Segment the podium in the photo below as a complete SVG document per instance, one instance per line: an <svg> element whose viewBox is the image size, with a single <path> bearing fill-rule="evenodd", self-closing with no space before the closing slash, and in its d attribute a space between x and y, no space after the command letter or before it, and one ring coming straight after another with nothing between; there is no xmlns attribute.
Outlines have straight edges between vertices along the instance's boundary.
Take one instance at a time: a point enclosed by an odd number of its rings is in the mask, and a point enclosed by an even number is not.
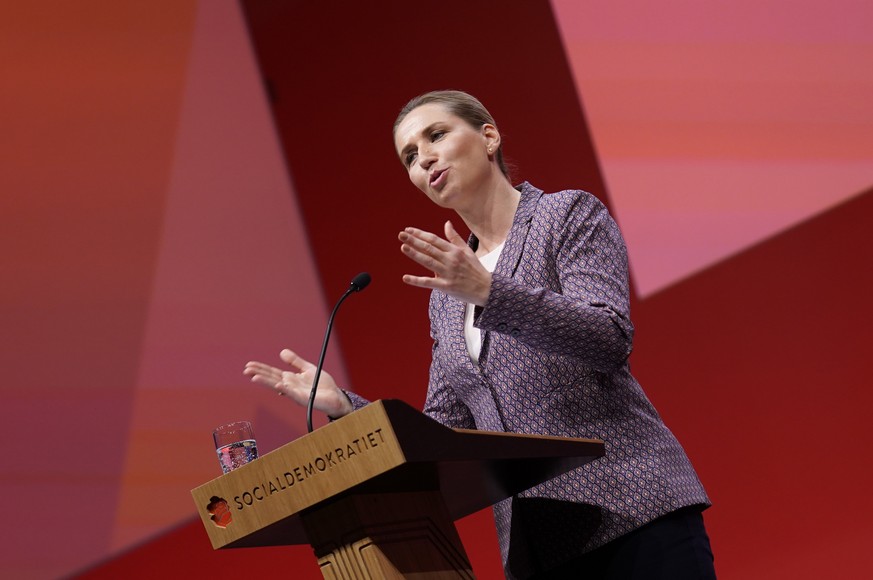
<svg viewBox="0 0 873 580"><path fill-rule="evenodd" d="M325 578L335 579L420 578L474 578L472 570L454 525L454 521L604 455L603 441L446 428L400 400L380 400L303 436L231 472L191 490L192 496L214 549L302 544L311 544Z"/></svg>

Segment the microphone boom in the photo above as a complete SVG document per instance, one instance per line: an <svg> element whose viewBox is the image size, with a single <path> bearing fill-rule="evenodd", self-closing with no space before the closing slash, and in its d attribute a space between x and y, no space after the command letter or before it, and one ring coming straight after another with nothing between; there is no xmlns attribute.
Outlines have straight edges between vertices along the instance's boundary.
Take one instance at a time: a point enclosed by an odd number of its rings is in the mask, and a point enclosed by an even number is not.
<svg viewBox="0 0 873 580"><path fill-rule="evenodd" d="M313 431L312 416L319 378L321 373L335 315L343 301L354 292L359 292L368 286L371 281L371 276L366 272L361 272L352 279L349 287L338 301L330 315L314 377L307 407L307 426L309 434Z"/></svg>

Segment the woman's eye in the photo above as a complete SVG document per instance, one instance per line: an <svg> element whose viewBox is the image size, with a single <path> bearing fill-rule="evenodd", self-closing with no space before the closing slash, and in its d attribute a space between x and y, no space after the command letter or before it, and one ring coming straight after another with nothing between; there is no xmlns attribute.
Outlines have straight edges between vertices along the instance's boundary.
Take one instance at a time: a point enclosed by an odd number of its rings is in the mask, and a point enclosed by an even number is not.
<svg viewBox="0 0 873 580"><path fill-rule="evenodd" d="M410 152L406 155L405 162L406 166L409 167L415 159L417 156L417 152Z"/></svg>
<svg viewBox="0 0 873 580"><path fill-rule="evenodd" d="M434 131L431 135L431 141L435 141L442 137L444 134L445 136L445 131Z"/></svg>

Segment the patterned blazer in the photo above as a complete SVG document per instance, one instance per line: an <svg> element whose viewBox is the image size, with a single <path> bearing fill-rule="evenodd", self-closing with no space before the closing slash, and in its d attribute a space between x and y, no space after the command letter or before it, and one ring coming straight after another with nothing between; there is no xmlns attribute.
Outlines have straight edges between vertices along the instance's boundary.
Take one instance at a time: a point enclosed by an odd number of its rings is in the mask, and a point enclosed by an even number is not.
<svg viewBox="0 0 873 580"><path fill-rule="evenodd" d="M709 499L681 446L665 425L630 372L627 361L632 346L626 249L618 227L601 202L585 191L564 191L548 195L524 182L516 215L493 274L491 292L485 307L476 307L474 325L483 331L479 366L472 364L464 338L465 304L438 291L432 292L429 309L433 347L429 386L424 412L449 427L601 439L605 441L606 456L495 505L494 512L502 556L508 577L525 577L591 550L654 519L685 506L709 506ZM367 403L362 398L349 394L356 408ZM479 242L473 235L469 242L474 249Z"/></svg>

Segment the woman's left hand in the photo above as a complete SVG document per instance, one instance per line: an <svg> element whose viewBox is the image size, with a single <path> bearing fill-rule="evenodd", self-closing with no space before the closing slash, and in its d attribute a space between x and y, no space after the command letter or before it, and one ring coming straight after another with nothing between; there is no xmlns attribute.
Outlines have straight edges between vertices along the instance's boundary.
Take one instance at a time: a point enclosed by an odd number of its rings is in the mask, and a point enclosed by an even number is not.
<svg viewBox="0 0 873 580"><path fill-rule="evenodd" d="M434 272L435 277L424 277L408 275L403 275L403 281L409 285L439 290L464 302L484 307L489 295L492 276L482 265L466 242L456 231L449 220L445 225L445 239L429 232L410 227L400 232L401 250L405 255L424 267Z"/></svg>

